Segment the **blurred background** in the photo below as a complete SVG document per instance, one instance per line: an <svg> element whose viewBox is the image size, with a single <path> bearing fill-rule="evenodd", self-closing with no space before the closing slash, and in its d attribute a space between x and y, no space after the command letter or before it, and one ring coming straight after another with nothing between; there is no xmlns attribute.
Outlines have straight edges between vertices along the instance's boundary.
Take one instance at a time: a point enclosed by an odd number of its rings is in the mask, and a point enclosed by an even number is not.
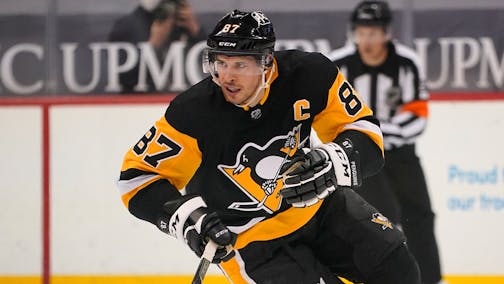
<svg viewBox="0 0 504 284"><path fill-rule="evenodd" d="M61 1L53 0L41 1L31 0L3 0L0 4L0 53L2 78L0 96L17 95L70 94L113 94L121 91L117 76L133 68L134 62L141 61L141 51L137 43L129 41L130 45L113 45L109 42L114 23L121 17L131 13L138 5L138 0L88 0L84 1L70 0ZM396 0L389 1L394 13L393 31L396 36L406 44L416 49L427 64L428 84L432 91L497 91L503 87L501 56L504 43L502 32L504 2L497 0L472 1L468 0L449 0L433 1ZM298 48L328 53L345 42L349 13L357 2L320 0L312 1L213 1L191 0L190 5L201 27L203 39L223 13L236 8L248 10L257 9L265 11L277 27L278 42L277 49ZM166 51L168 59L157 68L147 65L152 74L163 77L153 92L181 91L202 78L199 56L203 45L187 42L185 47L175 46ZM121 52L127 52L130 61L116 60ZM125 37L118 36L114 41L125 40Z"/></svg>
<svg viewBox="0 0 504 284"><path fill-rule="evenodd" d="M0 178L0 283L188 283L197 265L197 260L190 251L150 225L134 219L122 205L115 184L123 155L164 111L168 103L176 94L202 79L201 53L205 45L205 37L224 14L234 9L265 11L275 26L278 50L295 48L327 54L345 44L350 12L358 1L301 0L257 1L231 0L189 0L185 12L184 24L171 30L164 45L149 35L151 19L143 18L132 24L126 20L138 10L139 0L0 0ZM418 152L425 169L436 217L436 230L445 278L451 283L504 283L504 248L502 244L504 207L504 13L504 0L390 0L394 18L392 25L395 38L416 50L426 71L426 83L431 95L429 126L420 141ZM208 283L224 283L220 272L213 266Z"/></svg>

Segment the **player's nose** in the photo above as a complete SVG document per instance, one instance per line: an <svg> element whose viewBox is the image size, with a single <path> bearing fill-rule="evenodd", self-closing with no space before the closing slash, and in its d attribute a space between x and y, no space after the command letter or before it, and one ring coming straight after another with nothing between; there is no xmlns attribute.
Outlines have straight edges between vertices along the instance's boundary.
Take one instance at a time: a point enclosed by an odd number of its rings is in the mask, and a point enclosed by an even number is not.
<svg viewBox="0 0 504 284"><path fill-rule="evenodd" d="M221 83L234 83L236 80L236 75L231 72L225 72L220 74L219 73L219 78L221 78Z"/></svg>

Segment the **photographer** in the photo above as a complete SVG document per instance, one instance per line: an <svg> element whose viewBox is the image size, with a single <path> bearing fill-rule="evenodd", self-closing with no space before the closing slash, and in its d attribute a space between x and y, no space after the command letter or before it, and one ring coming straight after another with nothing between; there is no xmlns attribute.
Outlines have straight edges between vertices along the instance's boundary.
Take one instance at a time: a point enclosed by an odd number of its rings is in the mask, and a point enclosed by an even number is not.
<svg viewBox="0 0 504 284"><path fill-rule="evenodd" d="M139 0L139 4L137 8L129 14L122 17L115 22L109 35L109 41L114 42L129 42L135 44L142 42L148 42L154 50L161 66L165 55L173 41L186 41L186 50L196 43L206 38L206 36L192 11L191 7L187 0ZM139 93L134 89L138 82L139 67L138 62L135 67L128 71L120 74L120 83L122 87L122 93ZM156 89L151 76L147 73L147 82L148 88L146 92L166 91ZM126 59L126 52L120 52L120 64L124 63Z"/></svg>

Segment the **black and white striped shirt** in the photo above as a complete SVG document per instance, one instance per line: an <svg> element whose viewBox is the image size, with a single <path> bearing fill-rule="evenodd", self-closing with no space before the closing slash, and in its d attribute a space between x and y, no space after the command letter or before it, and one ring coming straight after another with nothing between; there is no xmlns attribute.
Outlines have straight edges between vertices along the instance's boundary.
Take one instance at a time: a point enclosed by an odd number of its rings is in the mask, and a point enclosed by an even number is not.
<svg viewBox="0 0 504 284"><path fill-rule="evenodd" d="M375 115L380 121L384 139L384 147L386 151L409 144L414 144L419 135L423 132L426 126L428 109L427 102L429 95L424 86L424 68L420 65L418 57L413 50L396 42L389 42L388 47L388 54L385 62L378 66L372 67L364 64L355 45L350 43L343 47L332 52L328 56L339 68L367 105L371 107Z"/></svg>

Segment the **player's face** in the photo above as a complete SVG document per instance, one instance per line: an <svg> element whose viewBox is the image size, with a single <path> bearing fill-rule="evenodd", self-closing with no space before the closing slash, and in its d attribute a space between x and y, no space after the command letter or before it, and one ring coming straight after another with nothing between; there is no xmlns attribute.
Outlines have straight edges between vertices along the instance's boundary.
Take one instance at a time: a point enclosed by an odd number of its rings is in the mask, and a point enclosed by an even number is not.
<svg viewBox="0 0 504 284"><path fill-rule="evenodd" d="M262 71L256 59L251 56L235 56L217 55L215 62L214 61L215 70L218 74L218 80L220 84L226 100L234 104L241 105L247 103L254 95L261 81L262 75Z"/></svg>
<svg viewBox="0 0 504 284"><path fill-rule="evenodd" d="M353 34L355 43L356 43L360 54L363 59L371 62L378 61L385 58L387 51L387 42L389 39L387 34L384 28L380 26L357 26L354 30Z"/></svg>

